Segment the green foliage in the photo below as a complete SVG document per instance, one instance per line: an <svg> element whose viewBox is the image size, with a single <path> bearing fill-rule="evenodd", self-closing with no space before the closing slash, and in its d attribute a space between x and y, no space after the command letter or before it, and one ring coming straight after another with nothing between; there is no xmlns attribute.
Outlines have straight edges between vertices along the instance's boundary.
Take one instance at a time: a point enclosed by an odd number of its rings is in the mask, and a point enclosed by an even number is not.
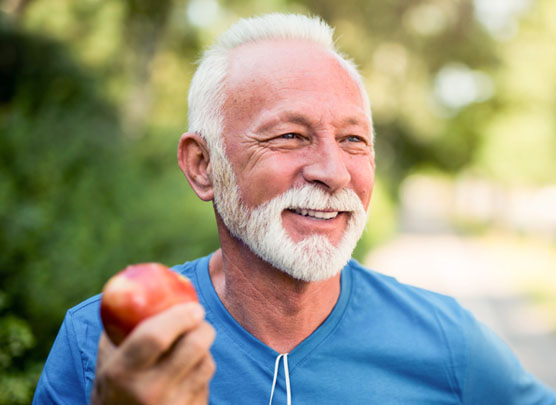
<svg viewBox="0 0 556 405"><path fill-rule="evenodd" d="M40 363L31 364L27 364L22 360L25 353L36 344L35 340L30 327L26 321L13 315L5 313L4 307L7 303L7 296L5 292L0 291L0 405L7 405L28 404L39 375L40 369Z"/></svg>
<svg viewBox="0 0 556 405"><path fill-rule="evenodd" d="M28 324L24 321L14 316L9 315L0 319L0 341L2 349L0 353L0 369L7 369L11 364L13 358L21 355L28 349L34 345L34 338Z"/></svg>
<svg viewBox="0 0 556 405"><path fill-rule="evenodd" d="M84 295L83 283L74 275L77 268L90 265L110 231L99 227L101 215L114 216L118 201L115 192L117 185L110 182L118 170L118 151L121 147L118 137L117 117L95 92L90 79L77 68L61 47L52 42L4 30L2 34L3 55L7 73L2 82L15 83L13 93L5 95L0 125L1 137L1 153L0 173L3 194L0 239L4 252L0 261L0 268L5 290L11 293L11 308L28 316L40 339L52 336L55 322L60 319L62 307Z"/></svg>
<svg viewBox="0 0 556 405"><path fill-rule="evenodd" d="M53 41L4 28L0 33L1 77L3 89L0 110L0 241L3 253L0 259L0 288L4 293L4 311L0 316L0 403L29 403L37 376L66 310L88 296L98 293L106 279L131 262L158 261L171 265L211 252L217 244L214 222L210 217L210 206L199 204L191 192L186 191L185 181L175 162L175 150L179 132L168 138L162 129L147 129L142 137L135 139L125 137L116 108L100 94L94 75L79 66L61 45Z"/></svg>
<svg viewBox="0 0 556 405"><path fill-rule="evenodd" d="M556 12L556 3L549 0L537 0L535 6L524 17L520 27L520 34L511 41L501 44L500 52L503 63L495 75L498 92L495 98L496 113L489 116L482 123L482 135L479 140L478 149L472 164L477 169L489 176L509 185L553 185L556 177L556 117L554 113L556 109L556 74L556 57L553 53L555 32L553 17Z"/></svg>
<svg viewBox="0 0 556 405"><path fill-rule="evenodd" d="M8 373L0 375L0 404L5 405L22 405L30 403L36 380L32 381L24 375Z"/></svg>

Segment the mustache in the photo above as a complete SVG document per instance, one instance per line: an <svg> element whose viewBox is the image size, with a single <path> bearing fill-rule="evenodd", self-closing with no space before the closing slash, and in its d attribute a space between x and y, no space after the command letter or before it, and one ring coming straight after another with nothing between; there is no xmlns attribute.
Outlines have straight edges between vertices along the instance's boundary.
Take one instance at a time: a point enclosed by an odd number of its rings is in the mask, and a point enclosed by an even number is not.
<svg viewBox="0 0 556 405"><path fill-rule="evenodd" d="M362 202L353 190L346 188L340 190L332 194L327 192L320 187L315 185L308 184L291 188L282 194L264 203L259 207L263 209L268 208L278 211L300 209L328 211L357 212L365 212Z"/></svg>

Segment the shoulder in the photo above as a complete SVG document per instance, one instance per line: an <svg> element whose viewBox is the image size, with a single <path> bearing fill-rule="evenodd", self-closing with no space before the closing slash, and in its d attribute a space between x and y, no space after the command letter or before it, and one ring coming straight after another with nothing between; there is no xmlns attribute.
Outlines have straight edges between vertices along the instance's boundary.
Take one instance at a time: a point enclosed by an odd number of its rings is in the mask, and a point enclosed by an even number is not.
<svg viewBox="0 0 556 405"><path fill-rule="evenodd" d="M100 303L102 295L98 294L69 309L66 314L61 330L65 332L69 343L74 344L81 354L85 369L94 370L94 366L98 341L102 330L102 323L100 317Z"/></svg>
<svg viewBox="0 0 556 405"><path fill-rule="evenodd" d="M96 295L68 310L44 366L40 379L36 388L33 404L52 403L86 403L94 377L98 340L102 329L99 311L100 295Z"/></svg>
<svg viewBox="0 0 556 405"><path fill-rule="evenodd" d="M462 376L467 363L468 335L479 326L469 311L463 308L454 298L435 292L402 283L390 276L371 270L352 260L346 269L351 272L352 288L350 311L359 313L381 333L388 333L393 345L392 352L401 352L400 347L405 347L411 352L419 352L426 359L448 364L447 369L459 371L457 379Z"/></svg>
<svg viewBox="0 0 556 405"><path fill-rule="evenodd" d="M190 261L186 261L185 263L173 266L172 269L173 270L191 279L196 279L196 274L198 266L206 262L208 266L208 260L210 259L211 255L203 257Z"/></svg>
<svg viewBox="0 0 556 405"><path fill-rule="evenodd" d="M353 276L354 292L358 294L366 295L371 301L375 299L382 304L404 312L408 310L415 316L420 316L427 318L433 313L443 321L450 321L461 326L461 322L465 320L469 320L470 314L452 297L432 291L399 282L396 278L386 275L363 266L355 260L351 259L346 269L351 271Z"/></svg>
<svg viewBox="0 0 556 405"><path fill-rule="evenodd" d="M555 404L554 394L525 370L507 345L453 298L442 294L401 283L394 278L366 268L353 260L347 265L353 276L353 295L370 307L376 308L373 319L381 319L381 323L396 332L394 339L399 345L402 338L397 337L407 335L406 343L415 346L416 342L421 342L418 348L421 353L427 353L427 358L432 358L436 355L447 362L446 374L451 374L451 384L461 397L463 403L481 403L486 398L495 398L494 404L540 403Z"/></svg>
<svg viewBox="0 0 556 405"><path fill-rule="evenodd" d="M81 321L86 323L90 323L96 320L100 321L99 314L100 302L103 294L98 294L89 298L75 306L71 308L67 311L66 317L74 321Z"/></svg>

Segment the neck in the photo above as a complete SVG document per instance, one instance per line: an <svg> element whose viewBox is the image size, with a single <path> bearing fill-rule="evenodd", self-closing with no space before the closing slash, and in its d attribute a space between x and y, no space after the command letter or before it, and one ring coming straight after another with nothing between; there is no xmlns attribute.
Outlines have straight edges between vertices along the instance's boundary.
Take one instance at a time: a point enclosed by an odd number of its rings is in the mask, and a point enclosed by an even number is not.
<svg viewBox="0 0 556 405"><path fill-rule="evenodd" d="M239 241L234 238L224 241L221 237L222 248L213 255L209 267L210 275L217 294L231 315L250 333L268 346L280 353L288 353L311 334L328 316L337 302L340 292L340 274L327 280L316 282L307 282L295 279L260 259Z"/></svg>

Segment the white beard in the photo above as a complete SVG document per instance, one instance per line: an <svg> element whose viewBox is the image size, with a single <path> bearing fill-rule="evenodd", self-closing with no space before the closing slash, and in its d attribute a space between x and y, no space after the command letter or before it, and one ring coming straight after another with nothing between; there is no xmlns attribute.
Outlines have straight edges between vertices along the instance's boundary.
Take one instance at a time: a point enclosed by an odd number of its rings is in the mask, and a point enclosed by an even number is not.
<svg viewBox="0 0 556 405"><path fill-rule="evenodd" d="M213 156L211 161L213 172L214 194L215 206L225 225L232 235L245 243L251 251L265 261L294 278L310 282L324 280L338 274L348 262L355 247L364 230L367 219L367 214L355 192L349 189L343 189L332 195L323 191L320 187L308 184L300 188L293 188L252 209L247 208L240 196L232 166L223 154L218 153L219 157ZM330 210L348 212L349 218L345 232L337 247L333 245L326 236L316 234L295 243L282 225L282 211L297 208L316 210Z"/></svg>

